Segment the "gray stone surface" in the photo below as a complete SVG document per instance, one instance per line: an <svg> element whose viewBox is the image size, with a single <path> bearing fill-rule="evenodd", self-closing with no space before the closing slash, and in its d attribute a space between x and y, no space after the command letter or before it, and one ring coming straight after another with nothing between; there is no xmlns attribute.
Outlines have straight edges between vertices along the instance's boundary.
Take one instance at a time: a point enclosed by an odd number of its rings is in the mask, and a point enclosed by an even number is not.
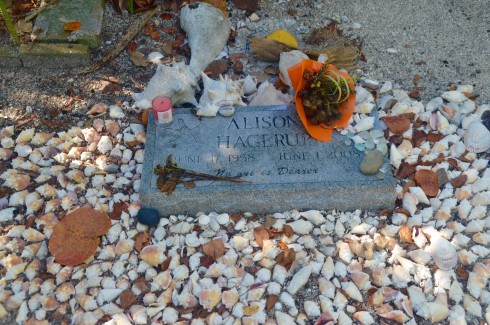
<svg viewBox="0 0 490 325"><path fill-rule="evenodd" d="M48 69L64 69L85 66L90 63L88 46L81 44L55 44L40 43L36 44L22 44L20 47L20 55L19 57L22 62L24 67L37 69L41 68Z"/></svg>
<svg viewBox="0 0 490 325"><path fill-rule="evenodd" d="M22 67L22 62L19 57L18 51L14 48L10 47L0 47L0 67L11 68L15 68Z"/></svg>
<svg viewBox="0 0 490 325"><path fill-rule="evenodd" d="M309 137L293 109L282 106L269 107L239 107L233 117L198 118L188 109L174 110L174 122L169 128L157 127L151 115L148 126L141 191L144 206L156 208L163 215L204 212L226 212L249 211L255 213L265 213L297 209L373 209L393 206L395 199L395 190L391 174L383 180L362 174L358 169L364 155L351 146L345 146L343 137L335 131L331 143L317 142ZM180 167L210 174L229 176L241 176L253 184L240 184L222 181L197 181L195 189L185 189L179 184L172 197L159 192L156 185L157 178L152 169L158 164L163 165L170 154Z"/></svg>
<svg viewBox="0 0 490 325"><path fill-rule="evenodd" d="M82 1L64 0L60 0L59 3L41 13L36 19L35 25L43 31L38 36L38 41L52 43L66 43L69 36L75 34L78 43L87 45L92 48L96 48L99 42L102 29L102 25L104 9L101 0L86 0ZM80 30L70 32L64 31L64 24L70 22L74 22L78 20L81 24Z"/></svg>

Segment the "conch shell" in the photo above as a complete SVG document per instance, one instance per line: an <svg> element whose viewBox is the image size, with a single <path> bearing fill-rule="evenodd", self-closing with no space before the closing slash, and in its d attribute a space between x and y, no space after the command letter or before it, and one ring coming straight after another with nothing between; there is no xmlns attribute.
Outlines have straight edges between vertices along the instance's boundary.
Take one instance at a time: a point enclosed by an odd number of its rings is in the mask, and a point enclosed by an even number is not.
<svg viewBox="0 0 490 325"><path fill-rule="evenodd" d="M194 96L200 74L218 55L225 46L229 36L230 30L230 23L228 19L224 17L221 11L206 3L199 2L190 4L182 8L180 18L182 27L185 31L189 40L189 45L191 52L191 60L188 66L183 63L173 63L169 65L159 65L155 74L151 79L146 89L141 93L133 94L133 98L137 107L142 108L151 108L153 99L158 96L170 98L174 105L179 105L185 103L190 103L196 106L198 104Z"/></svg>
<svg viewBox="0 0 490 325"><path fill-rule="evenodd" d="M246 106L246 104L242 101L243 91L241 87L241 82L232 80L226 76L223 78L220 74L220 80L214 80L208 77L205 73L201 73L204 86L204 91L199 102L197 115L209 117L216 116L216 115L221 106Z"/></svg>

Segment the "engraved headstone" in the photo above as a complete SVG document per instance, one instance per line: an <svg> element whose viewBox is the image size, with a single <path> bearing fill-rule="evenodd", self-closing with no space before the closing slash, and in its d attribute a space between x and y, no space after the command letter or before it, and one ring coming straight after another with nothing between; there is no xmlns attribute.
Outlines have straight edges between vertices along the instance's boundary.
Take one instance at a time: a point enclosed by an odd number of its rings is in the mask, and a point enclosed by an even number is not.
<svg viewBox="0 0 490 325"><path fill-rule="evenodd" d="M232 117L197 118L189 109L175 109L173 125L166 128L156 125L151 114L148 126L142 179L141 194L144 206L156 208L163 215L217 211L232 213L242 211L257 213L279 212L294 209L337 209L341 210L385 208L394 206L395 194L393 179L390 172L384 179L364 175L358 170L364 154L345 144L345 137L334 131L331 143L318 142L309 137L294 109L286 106L240 107ZM234 183L226 181L197 181L194 188L187 189L182 185L178 186L171 197L157 189L157 175L152 171L157 164L164 165L169 154L180 167L203 173L232 177L240 176L251 183Z"/></svg>

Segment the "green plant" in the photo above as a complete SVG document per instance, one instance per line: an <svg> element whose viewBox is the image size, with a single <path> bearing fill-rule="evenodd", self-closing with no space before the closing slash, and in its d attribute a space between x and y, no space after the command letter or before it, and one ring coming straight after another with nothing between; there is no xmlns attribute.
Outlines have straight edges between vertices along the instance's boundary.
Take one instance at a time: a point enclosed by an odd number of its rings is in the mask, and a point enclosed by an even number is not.
<svg viewBox="0 0 490 325"><path fill-rule="evenodd" d="M114 8L119 12L126 10L131 14L133 14L137 12L147 10L153 7L155 2L155 0L110 0Z"/></svg>
<svg viewBox="0 0 490 325"><path fill-rule="evenodd" d="M13 40L14 44L18 45L20 44L20 40L17 34L12 21L5 5L4 0L0 0L0 11L1 11L5 21L8 30Z"/></svg>

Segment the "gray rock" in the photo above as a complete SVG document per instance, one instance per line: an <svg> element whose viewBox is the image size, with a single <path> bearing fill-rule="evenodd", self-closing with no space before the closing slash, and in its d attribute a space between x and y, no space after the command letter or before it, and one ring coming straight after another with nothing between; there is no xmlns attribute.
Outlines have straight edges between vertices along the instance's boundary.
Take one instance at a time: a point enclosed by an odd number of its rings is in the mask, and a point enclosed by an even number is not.
<svg viewBox="0 0 490 325"><path fill-rule="evenodd" d="M377 173L383 164L384 160L384 156L381 152L377 150L373 150L373 151L368 152L365 156L360 165L360 170L363 174L368 175L372 175Z"/></svg>
<svg viewBox="0 0 490 325"><path fill-rule="evenodd" d="M219 114L225 117L230 117L234 115L235 111L235 107L231 106L224 106L219 108Z"/></svg>
<svg viewBox="0 0 490 325"><path fill-rule="evenodd" d="M436 171L437 178L438 176L439 185L442 186L448 183L449 181L449 179L446 170L442 168L441 168Z"/></svg>
<svg viewBox="0 0 490 325"><path fill-rule="evenodd" d="M335 132L330 143L313 140L307 133L293 107L279 106L262 106L258 107L239 107L233 117L198 118L188 108L174 111L174 123L166 128L156 126L151 115L148 126L140 193L144 206L157 209L163 217L172 214L194 214L200 211L207 212L211 211L232 213L242 211L264 214L295 209L335 209L344 210L394 207L395 189L391 172L382 181L374 175L363 175L358 168L364 155L352 146L345 145L345 137ZM198 172L229 177L239 177L251 183L236 183L228 181L198 180L193 189L187 189L182 185L177 186L171 197L157 189L157 177L152 171L157 164L164 165L169 154L180 167Z"/></svg>

